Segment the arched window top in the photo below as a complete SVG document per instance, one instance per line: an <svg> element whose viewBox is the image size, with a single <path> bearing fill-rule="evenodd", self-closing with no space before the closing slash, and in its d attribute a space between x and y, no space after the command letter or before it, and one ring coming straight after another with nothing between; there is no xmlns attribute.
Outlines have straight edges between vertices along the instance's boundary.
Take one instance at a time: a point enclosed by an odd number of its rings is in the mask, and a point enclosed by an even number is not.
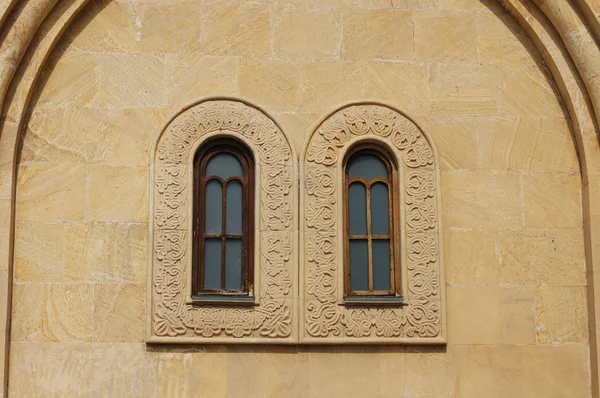
<svg viewBox="0 0 600 398"><path fill-rule="evenodd" d="M359 151L349 159L347 169L348 167L348 176L350 179L359 178L369 181L375 178L382 178L387 179L390 171L388 164L380 157L374 154L363 151Z"/></svg>
<svg viewBox="0 0 600 398"><path fill-rule="evenodd" d="M231 153L227 152L217 152L207 161L206 174L208 177L213 176L217 176L224 180L226 180L232 177L236 177L243 178L243 167L238 157Z"/></svg>

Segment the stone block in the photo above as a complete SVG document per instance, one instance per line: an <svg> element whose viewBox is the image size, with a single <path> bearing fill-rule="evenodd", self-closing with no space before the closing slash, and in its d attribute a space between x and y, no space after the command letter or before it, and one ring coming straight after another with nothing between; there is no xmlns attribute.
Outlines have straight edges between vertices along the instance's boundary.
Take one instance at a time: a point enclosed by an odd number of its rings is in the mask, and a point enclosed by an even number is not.
<svg viewBox="0 0 600 398"><path fill-rule="evenodd" d="M488 170L577 172L579 168L577 154L567 120L562 118L499 117L478 119L477 126L479 141L479 168Z"/></svg>
<svg viewBox="0 0 600 398"><path fill-rule="evenodd" d="M391 0L391 4L393 8L400 9L416 10L427 9L437 9L439 0ZM385 0L381 0L380 4L390 4L390 1Z"/></svg>
<svg viewBox="0 0 600 398"><path fill-rule="evenodd" d="M21 156L21 162L67 163L101 162L106 158L108 142L107 133L107 116L105 110L86 108L46 109L41 108L32 113L28 123Z"/></svg>
<svg viewBox="0 0 600 398"><path fill-rule="evenodd" d="M322 61L320 62L314 62L302 63L300 67L300 106L302 110L309 111L329 111L342 103L362 97L362 82L360 65L358 62L344 61Z"/></svg>
<svg viewBox="0 0 600 398"><path fill-rule="evenodd" d="M273 54L278 57L301 58L338 58L341 50L342 30L341 21L342 17L340 9L326 9L328 10L297 11L285 11L274 14L273 29Z"/></svg>
<svg viewBox="0 0 600 398"><path fill-rule="evenodd" d="M188 1L166 2L156 1L158 2L146 2L141 5L141 21L139 45L142 52L155 53L185 53L197 51L200 47L201 19L201 3L196 1Z"/></svg>
<svg viewBox="0 0 600 398"><path fill-rule="evenodd" d="M88 4L77 16L69 28L58 47L69 51L94 52L128 52L132 53L138 51L138 27L136 21L138 17L136 7L132 3L125 1L97 0Z"/></svg>
<svg viewBox="0 0 600 398"><path fill-rule="evenodd" d="M522 30L514 18L506 14L484 13L477 13L478 40L477 44L481 63L492 64L502 64L514 69L517 66L535 66L541 62L541 57L527 36Z"/></svg>
<svg viewBox="0 0 600 398"><path fill-rule="evenodd" d="M271 111L293 111L298 109L299 103L298 72L298 67L296 62L292 60L242 59L239 65L239 89L240 93L243 97L250 98L256 103Z"/></svg>
<svg viewBox="0 0 600 398"><path fill-rule="evenodd" d="M439 167L444 170L477 170L478 146L478 136L476 119L467 117L439 116L418 117L417 121L421 127L431 139L431 142L437 151L439 163Z"/></svg>
<svg viewBox="0 0 600 398"><path fill-rule="evenodd" d="M25 396L38 397L42 396L61 397L84 397L90 395L90 385L93 379L98 376L91 373L90 362L91 343L50 343L12 342L10 353L10 369L9 396Z"/></svg>
<svg viewBox="0 0 600 398"><path fill-rule="evenodd" d="M485 228L490 227L499 228L504 227L508 228L521 226L522 222L522 215L519 176L513 173L498 173L442 172L442 202L444 223L446 227L473 228Z"/></svg>
<svg viewBox="0 0 600 398"><path fill-rule="evenodd" d="M298 352L298 348L294 346L251 348L239 346L230 346L227 350L227 370L226 383L228 396L261 397L278 397L282 396L297 397L307 397L309 386L309 371L308 354L304 352Z"/></svg>
<svg viewBox="0 0 600 398"><path fill-rule="evenodd" d="M498 287L464 288L450 287L448 291L448 313L452 315L448 317L448 343L454 344L535 344L534 297L534 289L529 287Z"/></svg>
<svg viewBox="0 0 600 398"><path fill-rule="evenodd" d="M66 164L27 164L21 166L17 182L18 196L16 210L16 219L22 221L52 221L56 220L69 221L83 220L85 213L85 167L80 165Z"/></svg>
<svg viewBox="0 0 600 398"><path fill-rule="evenodd" d="M105 162L110 165L131 166L147 166L151 160L150 154L156 145L157 139L163 125L167 120L169 111L165 109L112 109L107 112L107 128L108 146Z"/></svg>
<svg viewBox="0 0 600 398"><path fill-rule="evenodd" d="M514 71L507 77L505 85L499 89L499 114L509 116L525 116L532 117L536 116L555 117L565 117L566 113L563 110L558 99L557 92L546 70L542 71L537 67L529 67Z"/></svg>
<svg viewBox="0 0 600 398"><path fill-rule="evenodd" d="M102 107L119 108L138 108L153 107L158 108L167 106L167 80L165 70L165 55L147 54L136 54L116 53L114 54L100 54L100 85L96 105Z"/></svg>
<svg viewBox="0 0 600 398"><path fill-rule="evenodd" d="M425 10L425 11L414 11L414 24L415 60L425 62L464 63L475 64L478 58L477 51L477 27L476 12L454 11Z"/></svg>
<svg viewBox="0 0 600 398"><path fill-rule="evenodd" d="M444 233L445 276L446 282L452 285L465 286L493 286L498 285L499 259L499 253L496 233L488 230L468 230L446 229Z"/></svg>
<svg viewBox="0 0 600 398"><path fill-rule="evenodd" d="M76 280L107 282L123 282L144 283L146 279L148 265L147 261L148 228L147 224L80 223L66 225L65 277L69 280Z"/></svg>
<svg viewBox="0 0 600 398"><path fill-rule="evenodd" d="M303 148L305 141L309 136L311 132L310 129L320 116L315 113L305 113L295 112L291 113L283 112L281 113L276 113L275 118L280 124L284 132L286 132L291 139L295 150L297 154L300 154Z"/></svg>
<svg viewBox="0 0 600 398"><path fill-rule="evenodd" d="M148 171L145 167L105 166L89 166L87 173L87 219L97 221L134 222L146 222L148 218L147 207Z"/></svg>
<svg viewBox="0 0 600 398"><path fill-rule="evenodd" d="M96 102L96 98L99 93L99 85L98 74L100 69L99 64L99 55L92 53L72 53L68 52L60 55L54 55L54 58L50 58L48 64L42 74L40 84L43 84L44 89L40 91L37 101L38 106L45 107L83 107L92 105Z"/></svg>
<svg viewBox="0 0 600 398"><path fill-rule="evenodd" d="M90 396L107 397L158 398L158 365L157 356L144 344L93 344L90 352L90 371L93 376L88 382Z"/></svg>
<svg viewBox="0 0 600 398"><path fill-rule="evenodd" d="M523 186L524 216L525 226L531 228L581 228L583 224L582 217L581 182L579 174L571 173L536 173L534 174L526 174L522 176Z"/></svg>
<svg viewBox="0 0 600 398"><path fill-rule="evenodd" d="M380 351L379 347L361 347L351 348L340 346L342 347L314 347L308 351L309 396L316 397L349 396L347 397L378 396L383 382L381 368Z"/></svg>
<svg viewBox="0 0 600 398"><path fill-rule="evenodd" d="M365 97L369 98L378 99L394 103L402 110L406 112L410 115L427 115L429 112L429 93L427 77L427 65L417 64L382 62L369 62L365 61L362 65L362 69L364 84Z"/></svg>
<svg viewBox="0 0 600 398"><path fill-rule="evenodd" d="M211 348L205 347L201 350L184 350L170 349L166 352L158 352L158 379L159 383L158 392L160 397L175 398L189 396L225 398L227 393L227 353L225 347ZM248 384L243 386L247 388Z"/></svg>
<svg viewBox="0 0 600 398"><path fill-rule="evenodd" d="M93 286L88 284L50 284L28 283L26 284L14 284L13 292L12 340L16 341L81 342L91 341L92 333Z"/></svg>
<svg viewBox="0 0 600 398"><path fill-rule="evenodd" d="M501 284L523 285L582 286L586 285L583 231L579 229L570 230L528 230L500 231L498 240L501 263L499 276Z"/></svg>
<svg viewBox="0 0 600 398"><path fill-rule="evenodd" d="M542 286L536 289L536 320L537 344L553 344L588 343L588 326L586 298L586 291L585 287L566 287Z"/></svg>
<svg viewBox="0 0 600 398"><path fill-rule="evenodd" d="M42 282L65 281L64 264L65 233L63 224L45 223L17 222L15 228L14 267L14 277L15 281L37 282Z"/></svg>
<svg viewBox="0 0 600 398"><path fill-rule="evenodd" d="M411 12L402 10L390 9L378 9L374 10L353 10L344 14L343 23L343 36L342 59L378 59L410 61L414 60L413 31L413 22Z"/></svg>
<svg viewBox="0 0 600 398"><path fill-rule="evenodd" d="M432 64L429 69L430 109L432 115L459 116L475 116L496 115L498 111L498 88L504 79L505 73L497 67L488 65L467 65L442 63L440 64Z"/></svg>
<svg viewBox="0 0 600 398"><path fill-rule="evenodd" d="M104 284L96 284L94 289L93 342L142 342L145 338L145 303L146 289L144 284L135 284L108 283Z"/></svg>
<svg viewBox="0 0 600 398"><path fill-rule="evenodd" d="M175 108L180 107L198 99L202 96L215 95L233 95L238 94L238 83L237 62L235 57L205 56L195 53L189 54L167 54L167 73L169 77L168 94L168 102L170 107Z"/></svg>
<svg viewBox="0 0 600 398"><path fill-rule="evenodd" d="M212 55L268 56L271 52L270 33L270 6L266 4L244 2L239 4L217 2L204 6L201 22L202 29L200 39L202 53Z"/></svg>

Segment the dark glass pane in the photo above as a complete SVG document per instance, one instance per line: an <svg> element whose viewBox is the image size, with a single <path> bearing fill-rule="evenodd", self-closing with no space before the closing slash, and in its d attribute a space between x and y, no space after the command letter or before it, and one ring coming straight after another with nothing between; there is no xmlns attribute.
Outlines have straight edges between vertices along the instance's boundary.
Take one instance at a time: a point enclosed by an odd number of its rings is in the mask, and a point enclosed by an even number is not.
<svg viewBox="0 0 600 398"><path fill-rule="evenodd" d="M229 153L220 153L213 156L209 161L207 165L206 172L206 177L218 176L225 180L232 176L243 177L243 169L241 164L237 157Z"/></svg>
<svg viewBox="0 0 600 398"><path fill-rule="evenodd" d="M370 195L371 193L371 231L372 235L389 235L389 221L388 190L387 185L380 183L376 183L371 186Z"/></svg>
<svg viewBox="0 0 600 398"><path fill-rule="evenodd" d="M220 180L213 179L206 182L205 215L205 234L222 234L222 186Z"/></svg>
<svg viewBox="0 0 600 398"><path fill-rule="evenodd" d="M390 241L386 239L387 240L372 240L372 253L373 275L373 287L375 291L380 290L386 291L391 289L390 261Z"/></svg>
<svg viewBox="0 0 600 398"><path fill-rule="evenodd" d="M360 183L351 183L348 191L349 225L349 235L367 235L366 193L366 190L364 185Z"/></svg>
<svg viewBox="0 0 600 398"><path fill-rule="evenodd" d="M221 239L205 239L204 257L205 261L204 266L204 289L215 290L221 289Z"/></svg>
<svg viewBox="0 0 600 398"><path fill-rule="evenodd" d="M242 185L240 181L234 180L227 183L226 204L226 232L229 234L242 234Z"/></svg>
<svg viewBox="0 0 600 398"><path fill-rule="evenodd" d="M368 290L368 263L367 240L350 240L350 289L354 291L364 291Z"/></svg>
<svg viewBox="0 0 600 398"><path fill-rule="evenodd" d="M242 287L242 243L241 239L226 239L226 246L225 261L226 269L225 288L229 290L240 290Z"/></svg>
<svg viewBox="0 0 600 398"><path fill-rule="evenodd" d="M387 167L383 161L374 155L359 155L352 160L348 168L348 178L361 177L368 181L374 178L379 177L387 179L388 175Z"/></svg>

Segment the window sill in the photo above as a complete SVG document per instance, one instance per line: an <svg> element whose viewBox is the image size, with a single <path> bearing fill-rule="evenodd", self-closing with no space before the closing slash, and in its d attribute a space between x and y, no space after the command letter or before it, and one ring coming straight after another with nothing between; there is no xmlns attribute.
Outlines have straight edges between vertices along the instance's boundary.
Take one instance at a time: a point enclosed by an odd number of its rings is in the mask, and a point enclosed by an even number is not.
<svg viewBox="0 0 600 398"><path fill-rule="evenodd" d="M399 296L392 296L388 297L382 296L379 297L375 296L345 296L342 305L353 306L394 306L399 307L409 305L403 301L403 297Z"/></svg>
<svg viewBox="0 0 600 398"><path fill-rule="evenodd" d="M191 303L197 305L216 305L231 306L229 305L251 306L258 305L255 301L255 297L250 295L244 296L237 296L215 295L203 295L201 296L192 296Z"/></svg>

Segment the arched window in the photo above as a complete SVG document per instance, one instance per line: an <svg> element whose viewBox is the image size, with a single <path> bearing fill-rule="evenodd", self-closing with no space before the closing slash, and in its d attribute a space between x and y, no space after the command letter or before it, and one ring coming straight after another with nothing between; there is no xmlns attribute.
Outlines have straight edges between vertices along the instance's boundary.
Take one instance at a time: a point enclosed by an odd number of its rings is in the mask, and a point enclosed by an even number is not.
<svg viewBox="0 0 600 398"><path fill-rule="evenodd" d="M371 145L355 147L350 153L345 164L345 205L346 209L345 226L345 297L368 296L400 296L399 238L398 227L398 206L395 188L396 170L390 156L382 149Z"/></svg>
<svg viewBox="0 0 600 398"><path fill-rule="evenodd" d="M198 150L194 159L194 216L193 225L194 239L192 283L193 296L199 297L212 295L227 296L251 295L253 286L254 204L254 163L249 149L237 141L228 138L209 142Z"/></svg>

